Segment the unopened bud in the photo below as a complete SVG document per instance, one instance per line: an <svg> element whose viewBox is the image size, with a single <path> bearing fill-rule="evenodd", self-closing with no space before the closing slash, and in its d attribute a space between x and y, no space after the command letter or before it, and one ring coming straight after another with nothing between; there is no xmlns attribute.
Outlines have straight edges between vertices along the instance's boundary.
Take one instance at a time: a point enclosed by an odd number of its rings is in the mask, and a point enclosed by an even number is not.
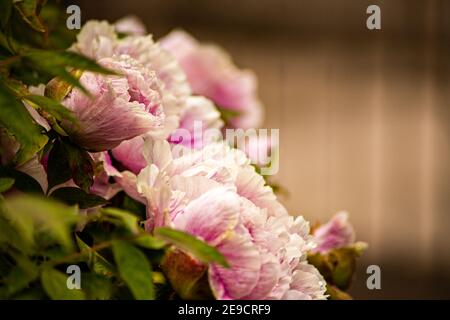
<svg viewBox="0 0 450 320"><path fill-rule="evenodd" d="M166 276L169 280L173 288L179 296L183 299L191 300L212 299L214 298L208 282L208 267L193 257L177 249L169 249L166 253L161 266Z"/></svg>

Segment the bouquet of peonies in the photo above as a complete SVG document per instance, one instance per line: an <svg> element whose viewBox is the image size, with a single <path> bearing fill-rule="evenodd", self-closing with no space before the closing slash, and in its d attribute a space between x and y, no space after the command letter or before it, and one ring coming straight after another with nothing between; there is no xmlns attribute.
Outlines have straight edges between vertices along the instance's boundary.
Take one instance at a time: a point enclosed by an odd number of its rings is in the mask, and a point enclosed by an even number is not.
<svg viewBox="0 0 450 320"><path fill-rule="evenodd" d="M251 71L238 69L220 47L200 43L185 31L175 31L157 41L147 34L143 25L135 18L125 18L112 25L104 21L87 21L67 50L58 50L53 47L40 48L31 40L6 31L8 24L19 21L39 36L48 37L50 26L45 24L45 10L37 6L32 9L11 2L11 15L2 24L0 43L3 55L0 64L0 237L0 298L103 299L174 299L345 299L357 258L365 248L365 244L357 242L346 212L337 213L328 223L312 228L302 216L293 217L285 209L260 171L262 164L259 155L275 147L272 142L252 136L244 147L235 148L222 134L227 131L259 128L264 109L257 95L256 77Z"/></svg>

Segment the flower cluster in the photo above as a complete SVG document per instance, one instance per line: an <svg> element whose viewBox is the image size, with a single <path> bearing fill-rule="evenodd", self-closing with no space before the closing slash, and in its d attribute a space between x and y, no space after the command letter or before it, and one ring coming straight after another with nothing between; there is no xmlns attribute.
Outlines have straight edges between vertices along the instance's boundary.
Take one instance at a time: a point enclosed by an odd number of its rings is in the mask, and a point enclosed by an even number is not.
<svg viewBox="0 0 450 320"><path fill-rule="evenodd" d="M326 283L316 268L307 263L307 252L315 247L315 241L309 233L309 224L301 217L292 218L278 201L272 190L255 170L244 153L219 142L208 144L199 150L192 150L190 141L180 142L186 147L181 154L174 154L173 145L178 143L170 136L178 127L193 131L193 121L202 121L205 127L221 128L223 124L215 106L241 112L242 116L232 120L232 126L247 128L259 126L261 118L261 105L256 95L256 79L250 71L240 70L232 64L231 60L219 47L202 45L185 32L176 31L155 43L150 35L139 35L135 32L123 38L118 37L113 26L105 22L90 21L85 25L71 49L96 60L102 65L116 71L120 75L102 76L85 72L80 79L93 96L91 100L75 88L62 102L74 112L81 125L72 131L77 142L92 151L112 150L112 155L126 170L110 174L130 196L147 205L146 229L150 232L159 227L168 226L187 232L215 247L228 261L230 269L214 264L209 267L208 278L214 296L219 299L325 299ZM123 21L116 27L124 27Z"/></svg>
<svg viewBox="0 0 450 320"><path fill-rule="evenodd" d="M211 144L200 150L189 151L182 155L173 155L167 141L159 141L154 143L150 141L145 148L148 165L136 176L127 174L128 186L136 186L136 190L128 190L147 205L147 216L146 227L149 231L162 226L169 226L192 234L218 249L225 257L232 267L228 269L214 264L209 268L208 279L215 297L221 299L325 299L325 282L317 270L306 262L306 253L314 247L314 239L309 233L309 224L302 218L289 216L285 209L277 200L271 188L265 185L264 179L256 173L243 152L233 149L222 143Z"/></svg>
<svg viewBox="0 0 450 320"><path fill-rule="evenodd" d="M227 261L228 267L214 263L207 265L181 251L173 251L162 267L173 287L182 298L192 298L182 286L189 281L190 274L179 274L172 268L179 260L205 272L211 293L218 299L324 299L328 297L326 280L315 266L308 261L309 254L326 253L331 250L354 245L354 233L345 213L340 213L328 223L311 232L309 224L303 217L290 215L252 163L247 153L258 147L258 141L245 150L234 149L218 138L205 141L196 129L196 123L201 122L203 130L213 129L219 132L225 127L244 128L255 128L261 125L263 109L257 94L256 76L250 71L239 69L222 49L214 45L204 45L183 31L175 31L155 42L151 35L146 35L145 27L134 19L123 19L113 25L103 21L88 21L69 50L92 59L99 65L114 72L106 75L87 71L80 73L79 82L89 94L77 87L71 88L61 96L61 104L70 110L76 121L62 120L59 124L68 137L69 143L83 149L87 156L76 159L81 162L96 163L92 170L93 180L88 191L105 199L113 199L120 191L146 207L145 229L150 235L163 226L185 232L215 248ZM85 185L76 174L70 175L71 179L47 186L46 172L49 159L36 157L15 169L34 177L49 194L61 187ZM11 150L11 155L5 154L0 160L7 163L18 147L0 130L0 144ZM52 126L33 109L29 108L34 120L50 131ZM47 86L47 91L58 91L58 80L52 80ZM231 111L234 115L225 121L222 110ZM180 129L190 133L189 138L179 134ZM57 153L59 147L53 146L52 152ZM269 147L269 142L264 140L265 149Z"/></svg>

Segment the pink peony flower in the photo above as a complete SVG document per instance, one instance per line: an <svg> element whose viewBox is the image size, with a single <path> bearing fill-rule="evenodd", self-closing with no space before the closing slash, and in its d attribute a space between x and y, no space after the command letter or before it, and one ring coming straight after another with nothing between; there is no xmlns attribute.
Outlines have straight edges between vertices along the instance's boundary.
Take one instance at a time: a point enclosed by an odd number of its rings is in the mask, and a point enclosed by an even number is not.
<svg viewBox="0 0 450 320"><path fill-rule="evenodd" d="M137 174L146 166L146 161L142 154L144 143L144 135L142 135L123 142L118 146L112 150L112 154L114 158L118 161L127 169Z"/></svg>
<svg viewBox="0 0 450 320"><path fill-rule="evenodd" d="M129 15L122 18L115 22L114 27L115 27L115 31L119 33L130 35L142 36L146 34L146 27L138 17L131 15Z"/></svg>
<svg viewBox="0 0 450 320"><path fill-rule="evenodd" d="M264 135L260 133L260 135L250 135L245 142L243 150L250 159L251 159L252 163L262 167L270 164L275 152L277 152L278 145L273 143L275 142L268 134Z"/></svg>
<svg viewBox="0 0 450 320"><path fill-rule="evenodd" d="M126 55L138 61L144 67L154 72L161 83L161 94L165 101L164 107L166 116L164 134L156 138L165 138L177 128L181 126L180 131L188 132L193 138L183 142L185 144L192 142L196 139L193 129L193 116L198 117L196 121L202 121L202 126L205 130L212 128L221 128L222 124L219 114L211 102L204 98L192 96L190 87L185 74L174 57L158 44L153 42L151 35L145 36L129 36L121 39L115 34L114 27L105 22L89 21L85 25L78 36L78 41L71 49L97 60L117 55ZM127 168L136 173L146 165L141 156L142 138L136 138L125 142L113 151L115 157ZM92 50L93 46L98 50Z"/></svg>
<svg viewBox="0 0 450 320"><path fill-rule="evenodd" d="M220 114L215 108L211 101L203 97L197 96L190 96L186 101L186 105L182 112L179 127L173 132L169 138L169 142L192 148L199 148L221 137L220 133L223 123L220 118ZM117 147L112 150L113 157L128 169L137 174L148 164L142 155L145 136L140 136L130 140L124 141Z"/></svg>
<svg viewBox="0 0 450 320"><path fill-rule="evenodd" d="M151 35L145 36L131 36L118 40L114 49L115 54L126 54L137 60L146 67L154 71L159 79L164 83L164 87L166 91L174 96L179 105L183 105L185 101L191 94L191 90L185 74L174 57L168 52L160 47L159 43L154 43Z"/></svg>
<svg viewBox="0 0 450 320"><path fill-rule="evenodd" d="M129 36L119 39L115 31L115 27L109 24L105 21L99 21L91 20L84 25L77 37L77 41L70 49L85 55L95 60L125 54L141 63L144 67L149 69L154 72L159 80L163 83L164 94L172 96L179 107L183 105L186 98L191 94L191 90L183 71L174 57L163 49L158 44L154 42L151 35Z"/></svg>
<svg viewBox="0 0 450 320"><path fill-rule="evenodd" d="M342 211L334 215L330 220L330 221L316 229L313 234L315 239L317 243L317 247L313 249L313 252L327 253L330 250L339 248L351 245L355 242L355 234L354 230L352 226L348 220L348 212Z"/></svg>
<svg viewBox="0 0 450 320"><path fill-rule="evenodd" d="M126 55L98 60L100 64L121 74L120 76L108 76L84 72L80 79L81 84L91 93L92 99L75 87L62 102L65 106L73 112L78 121L77 125L66 123L62 125L70 133L72 138L81 146L92 151L101 151L110 149L115 147L125 140L131 139L142 134L147 133L155 137L164 137L175 128L176 109L169 97L165 96L160 82L154 73Z"/></svg>
<svg viewBox="0 0 450 320"><path fill-rule="evenodd" d="M145 74L154 74L156 78L151 80L149 85L151 86L152 82L158 82L158 91L161 107L156 110L159 116L158 133L151 129L149 133L153 138L162 139L166 138L178 127L180 114L185 105L188 98L191 94L190 88L185 75L175 59L158 45L153 42L151 35L145 36L130 36L120 39L118 37L113 26L104 21L100 22L96 21L88 21L80 32L77 38L77 42L71 47L71 50L78 52L98 61L102 61L106 58L114 59L118 56L126 55L131 60L135 60L140 66L141 72ZM148 133L144 131L137 135ZM128 126L130 129L134 126ZM133 134L133 137L138 136Z"/></svg>
<svg viewBox="0 0 450 320"><path fill-rule="evenodd" d="M257 82L256 78L252 72L248 70L240 70L234 65L231 59L221 48L211 45L202 45L190 35L183 31L174 31L159 41L162 47L170 52L176 57L186 74L192 89L197 94L202 95L210 99L221 108L238 113L238 116L233 117L230 122L232 127L241 128L254 128L261 125L263 114L263 109L257 95Z"/></svg>
<svg viewBox="0 0 450 320"><path fill-rule="evenodd" d="M130 173L122 176L122 184L128 180L128 186L136 185L136 190L128 190L133 196L147 204L148 219L145 227L150 231L157 227L168 226L187 232L207 242L218 249L226 258L232 268L224 268L215 264L211 265L208 272L209 283L216 298L221 299L325 299L325 281L315 268L306 262L306 253L315 245L309 233L309 224L301 217L291 217L277 200L270 187L266 186L263 178L256 173L243 152L231 148L221 143L210 144L197 151L185 150L184 154L174 154L168 142L145 140L144 156L148 164L137 177Z"/></svg>
<svg viewBox="0 0 450 320"><path fill-rule="evenodd" d="M77 40L70 49L71 50L84 55L95 60L99 60L102 58L112 57L114 54L114 50L116 43L117 35L115 32L115 28L106 21L99 21L91 20L84 25L77 36Z"/></svg>
<svg viewBox="0 0 450 320"><path fill-rule="evenodd" d="M186 102L186 107L182 110L179 128L169 137L169 142L176 144L181 144L187 147L199 149L205 145L222 138L221 130L224 124L221 119L220 114L210 100L200 96L190 96Z"/></svg>

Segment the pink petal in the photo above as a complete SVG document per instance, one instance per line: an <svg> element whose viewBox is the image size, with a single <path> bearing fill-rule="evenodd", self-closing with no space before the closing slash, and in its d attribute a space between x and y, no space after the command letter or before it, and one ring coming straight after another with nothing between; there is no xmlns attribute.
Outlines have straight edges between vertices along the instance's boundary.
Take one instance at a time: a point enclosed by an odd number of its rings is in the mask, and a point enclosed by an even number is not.
<svg viewBox="0 0 450 320"><path fill-rule="evenodd" d="M325 293L326 289L326 282L322 276L319 272L315 267L307 263L303 263L298 265L297 269L294 272L292 278L291 288L286 294L285 298L306 299L319 300L326 299Z"/></svg>
<svg viewBox="0 0 450 320"><path fill-rule="evenodd" d="M348 213L343 211L339 212L330 219L330 221L316 229L314 233L314 237L317 243L317 247L312 251L317 252L326 252L332 249L343 247L350 245L355 242L355 234L354 230L352 226L348 220Z"/></svg>
<svg viewBox="0 0 450 320"><path fill-rule="evenodd" d="M261 256L259 252L252 242L251 237L245 229L240 228L234 233L230 234L217 248L226 258L231 267L227 269L216 265L212 265L209 270L209 281L212 289L217 299L241 299L251 294L257 285L260 278L261 264Z"/></svg>
<svg viewBox="0 0 450 320"><path fill-rule="evenodd" d="M130 35L136 35L141 36L146 34L146 27L138 17L132 15L128 15L118 20L114 25L117 32Z"/></svg>
<svg viewBox="0 0 450 320"><path fill-rule="evenodd" d="M138 174L147 164L142 153L143 152L144 140L142 136L138 136L132 139L124 141L119 145L112 150L112 153L115 159L117 160L128 169L132 171L133 173Z"/></svg>
<svg viewBox="0 0 450 320"><path fill-rule="evenodd" d="M182 214L177 215L173 222L175 227L179 229L201 238L205 241L212 245L216 245L234 230L239 220L239 207L240 203L239 199L234 193L222 188L217 188L205 193L187 205Z"/></svg>

